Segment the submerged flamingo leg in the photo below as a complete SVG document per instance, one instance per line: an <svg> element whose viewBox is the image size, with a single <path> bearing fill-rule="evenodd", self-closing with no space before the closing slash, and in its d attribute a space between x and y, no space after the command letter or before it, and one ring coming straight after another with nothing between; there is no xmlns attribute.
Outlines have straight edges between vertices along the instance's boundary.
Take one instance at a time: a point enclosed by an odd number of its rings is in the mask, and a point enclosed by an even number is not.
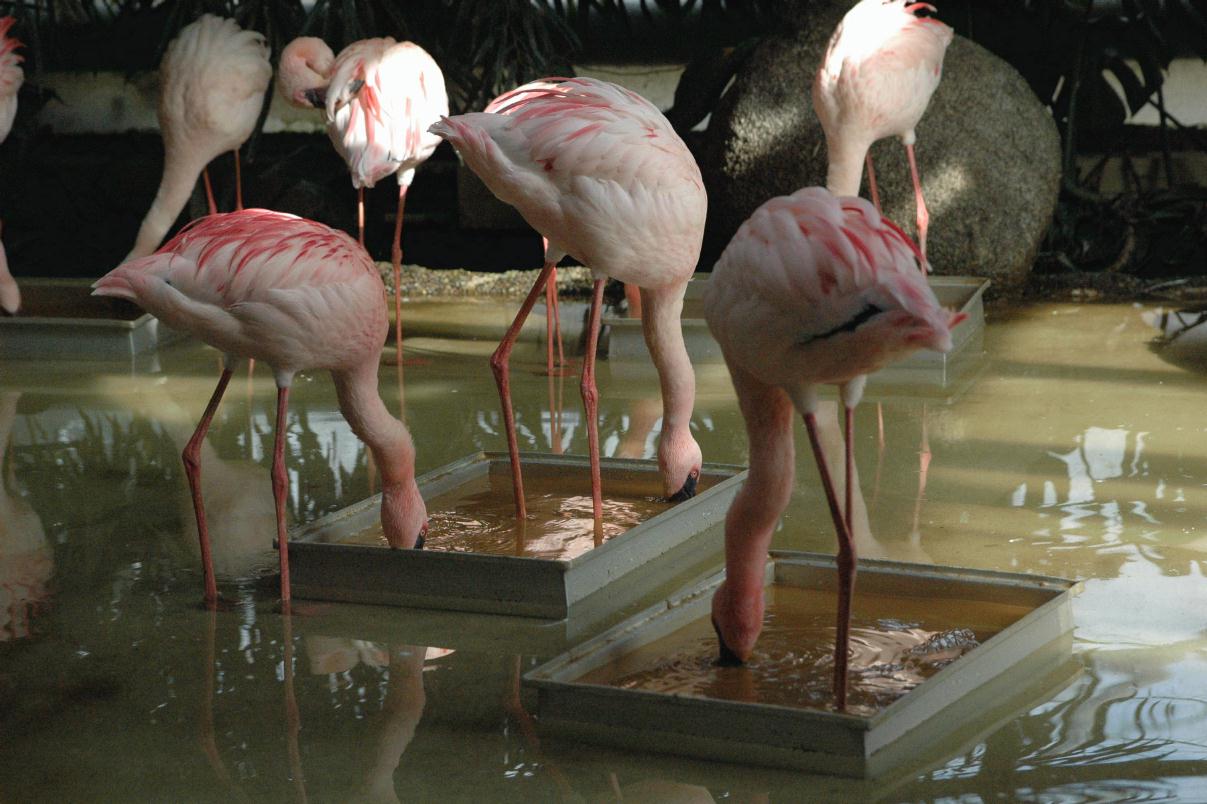
<svg viewBox="0 0 1207 804"><path fill-rule="evenodd" d="M598 279L594 282L592 299L588 322L588 337L581 381L581 390L586 416L591 472L593 516L597 531L602 523L602 499L600 458L598 438L598 393L595 375L596 353L600 330L604 280Z"/></svg>
<svg viewBox="0 0 1207 804"><path fill-rule="evenodd" d="M208 209L208 214L212 215L217 213L217 208L210 178L208 172L208 167L205 167L202 174L204 187L207 199Z"/></svg>
<svg viewBox="0 0 1207 804"><path fill-rule="evenodd" d="M182 458L191 493L196 519L204 577L204 600L206 605L212 608L218 600L204 505L200 487L201 467L199 454L201 445L210 426L213 417L225 391L233 372L231 368L224 367L218 383L195 431L182 452Z"/></svg>
<svg viewBox="0 0 1207 804"><path fill-rule="evenodd" d="M929 216L924 200L913 145L905 145L906 149L915 193L917 234L919 249L923 258L923 270L929 270L926 261L926 247Z"/></svg>
<svg viewBox="0 0 1207 804"><path fill-rule="evenodd" d="M364 187L358 187L357 215L358 223L358 243L363 248L365 244L365 221L364 198Z"/></svg>
<svg viewBox="0 0 1207 804"><path fill-rule="evenodd" d="M237 147L233 152L234 156L236 201L236 211L243 211L243 201L241 175L241 166L239 150Z"/></svg>
<svg viewBox="0 0 1207 804"><path fill-rule="evenodd" d="M848 656L851 608L855 576L856 557L854 544L841 512L821 447L815 414L806 412L804 419L838 538L838 551L837 560L839 589L838 602L837 632L835 645L834 693L837 707L840 711L846 708Z"/></svg>
<svg viewBox="0 0 1207 804"><path fill-rule="evenodd" d="M281 578L281 599L283 612L288 615L290 604L290 590L288 552L288 539L285 507L288 490L287 476L284 464L284 449L289 391L289 386L278 386L277 414L272 471L272 482L276 509L277 537Z"/></svg>
<svg viewBox="0 0 1207 804"><path fill-rule="evenodd" d="M517 518L522 519L526 517L520 459L510 389L509 357L524 322L530 313L554 268L554 262L546 262L532 289L527 296L515 318L490 360L491 366L500 394L513 479Z"/></svg>
<svg viewBox="0 0 1207 804"><path fill-rule="evenodd" d="M299 802L307 802L304 773L301 760L299 736L301 726L299 709L296 698L294 686L292 617L286 612L283 622L283 671L287 733L287 745L290 769Z"/></svg>
<svg viewBox="0 0 1207 804"><path fill-rule="evenodd" d="M877 212L881 212L881 206L872 158L870 151L865 155L866 170L867 168L869 191L871 200Z"/></svg>
<svg viewBox="0 0 1207 804"><path fill-rule="evenodd" d="M401 367L403 360L402 354L401 301L401 269L402 259L401 238L402 224L407 190L407 186L400 184L397 211L394 230L394 235L391 254L393 270L394 284L395 334L396 358L396 364Z"/></svg>

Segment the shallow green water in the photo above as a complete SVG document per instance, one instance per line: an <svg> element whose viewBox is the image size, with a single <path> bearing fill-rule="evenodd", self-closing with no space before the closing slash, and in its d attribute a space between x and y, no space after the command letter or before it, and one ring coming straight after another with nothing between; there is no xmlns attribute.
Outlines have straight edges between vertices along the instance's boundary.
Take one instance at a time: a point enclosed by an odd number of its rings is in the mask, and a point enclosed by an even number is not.
<svg viewBox="0 0 1207 804"><path fill-rule="evenodd" d="M49 362L0 364L0 748L0 801L453 800L945 800L1207 800L1207 383L1189 346L1177 354L1154 352L1138 307L1050 305L991 316L984 363L964 373L947 393L885 397L886 447L879 461L874 402L859 410L856 526L861 556L1063 575L1087 580L1076 605L1074 672L971 742L943 746L939 765L871 783L605 750L543 737L531 713L536 699L516 679L559 647L538 624L490 617L354 606L319 606L285 620L275 610L269 473L274 394L269 372L232 382L202 460L222 593L233 605L213 615L199 608L201 581L191 510L178 455L217 379L217 354L196 344L180 344L161 355L159 372L132 374L128 366ZM479 449L503 449L498 403L484 357L492 345L416 338L430 362L406 371L405 406L423 472ZM318 373L298 379L289 422L290 516L306 522L369 493L364 451L337 413L329 378ZM652 456L659 407L653 373L600 363L601 442L606 454ZM550 381L532 372L543 362L533 349L516 352L516 403L523 450L586 452L575 376L560 381L564 402L558 443L550 443ZM745 435L723 370L701 367L695 430L708 461L744 462ZM802 429L797 427L797 494L776 540L779 547L832 551L833 539ZM392 410L401 402L394 369L383 365L381 388ZM924 497L919 497L919 450L925 434L932 455ZM700 569L693 567L645 599L665 594ZM826 442L838 445L837 421L827 413Z"/></svg>

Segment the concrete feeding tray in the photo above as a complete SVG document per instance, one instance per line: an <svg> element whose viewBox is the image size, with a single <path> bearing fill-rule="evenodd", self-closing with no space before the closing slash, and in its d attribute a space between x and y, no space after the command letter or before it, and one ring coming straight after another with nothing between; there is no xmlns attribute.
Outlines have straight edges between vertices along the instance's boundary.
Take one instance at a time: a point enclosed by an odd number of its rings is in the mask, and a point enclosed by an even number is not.
<svg viewBox="0 0 1207 804"><path fill-rule="evenodd" d="M871 377L869 382L947 384L950 364L957 360L981 355L984 325L983 293L989 286L989 280L977 277L949 276L930 276L929 282L942 306L966 313L969 317L953 331L953 349L947 354L925 351L918 352ZM703 299L709 275L702 273L692 277L685 293L682 321L685 343L693 363L723 363L720 347L712 337L703 316ZM640 319L610 315L603 318L607 329L606 352L609 359L649 361Z"/></svg>
<svg viewBox="0 0 1207 804"><path fill-rule="evenodd" d="M506 453L478 453L419 477L419 487L427 505L431 525L425 550L389 550L380 536L380 495L359 502L294 531L289 545L292 589L295 597L481 612L559 619L567 617L595 593L720 524L746 473L738 466L704 465L697 497L674 506L658 500L662 484L655 461L604 459L601 466L605 503L605 540L597 546L590 523L589 463L587 457L523 454L526 499L532 518L522 536L515 535L509 461ZM676 568L666 567L667 578Z"/></svg>
<svg viewBox="0 0 1207 804"><path fill-rule="evenodd" d="M162 325L160 321L127 300L91 296L91 280L21 279L22 304L20 314L14 317L0 317L0 359L57 359L106 360L129 359L155 350L160 346L182 338L185 334Z"/></svg>
<svg viewBox="0 0 1207 804"><path fill-rule="evenodd" d="M835 574L832 556L784 552L773 554L767 570L768 621L753 658L745 668L715 668L716 642L709 623L711 599L721 575L638 615L526 674L525 681L538 689L541 725L585 741L726 761L787 767L852 777L876 777L924 752L929 745L956 732L1035 679L1047 676L1071 655L1071 598L1080 591L1080 583L1055 578L869 560L860 562L856 590L850 706L846 714L830 709ZM777 656L775 624L801 651ZM828 623L809 647L808 617ZM871 622L886 635L882 640L860 622ZM909 682L894 691L885 686L902 677ZM926 673L913 669L931 661ZM957 636L965 645L956 652Z"/></svg>

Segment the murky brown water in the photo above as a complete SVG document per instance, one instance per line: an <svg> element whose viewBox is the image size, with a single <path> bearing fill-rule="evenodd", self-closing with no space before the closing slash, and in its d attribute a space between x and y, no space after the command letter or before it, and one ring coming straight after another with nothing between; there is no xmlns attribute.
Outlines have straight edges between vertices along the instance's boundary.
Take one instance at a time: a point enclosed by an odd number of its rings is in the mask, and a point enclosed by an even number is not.
<svg viewBox="0 0 1207 804"><path fill-rule="evenodd" d="M602 526L598 533L594 523L589 476L570 482L560 478L536 475L525 476L526 520L517 520L510 476L483 475L468 482L456 491L428 500L429 525L425 549L568 560L582 554L668 509L671 505L656 495L653 484L627 484L629 488L604 482ZM351 536L345 543L389 547L379 524ZM584 493L582 479L588 483Z"/></svg>
<svg viewBox="0 0 1207 804"><path fill-rule="evenodd" d="M806 708L830 709L833 705L832 689L836 602L832 593L776 585L769 596L763 633L750 660L742 667L717 666L718 643L707 616L577 679L581 682L718 699ZM848 682L848 706L850 713L869 715L888 705L1026 613L1025 608L982 601L948 600L919 604L918 600L859 594L853 611Z"/></svg>
<svg viewBox="0 0 1207 804"><path fill-rule="evenodd" d="M367 606L326 606L286 620L276 611L270 480L275 392L268 371L235 375L201 456L221 593L234 605L212 615L199 609L201 583L191 508L179 456L219 376L217 353L185 342L164 350L155 373L133 373L129 364L32 361L0 365L0 801L616 801L942 801L1207 801L1207 420L1207 344L1182 338L1173 348L1154 349L1144 307L1059 304L991 313L983 362L943 392L870 391L857 412L855 534L860 556L1084 578L1086 592L1074 602L1075 670L1055 685L1018 679L1026 704L969 740L937 742L938 762L867 782L587 747L543 736L532 713L536 697L516 680L535 664L631 613L630 608L573 637L540 621ZM425 309L447 326L459 313L432 303L407 313L428 364L407 368L401 401L396 374L383 366L380 387L391 410L405 409L423 472L483 449L503 449L501 417L487 361L493 340L454 341L420 335ZM328 377L308 372L295 380L286 439L290 521L308 522L370 494L364 451L338 413ZM586 454L576 376L548 381L539 350L524 342L515 350L514 392L522 450ZM603 360L599 366L601 446L605 455L653 457L659 414L656 380ZM797 424L795 495L773 541L776 548L833 551L834 539L802 427ZM727 379L702 365L693 429L708 461L744 463L745 433ZM822 441L833 456L842 444L836 411L822 404ZM697 575L699 569L672 576L637 605L650 605ZM887 618L936 631L921 615L902 608ZM877 446L877 401L882 401L886 449ZM481 305L463 310L467 321L480 320Z"/></svg>

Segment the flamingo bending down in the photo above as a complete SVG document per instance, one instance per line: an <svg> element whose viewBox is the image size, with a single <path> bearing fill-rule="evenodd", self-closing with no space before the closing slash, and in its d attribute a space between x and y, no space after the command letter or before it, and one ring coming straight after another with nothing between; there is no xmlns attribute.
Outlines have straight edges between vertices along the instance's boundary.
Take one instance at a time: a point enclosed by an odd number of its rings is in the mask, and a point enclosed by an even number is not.
<svg viewBox="0 0 1207 804"><path fill-rule="evenodd" d="M224 370L197 429L182 453L193 499L205 574L205 599L212 604L217 595L200 484L200 446L237 362L241 357L263 361L273 368L278 389L277 420L272 475L280 556L282 601L286 606L290 600L285 505L288 484L283 460L290 386L297 370L328 368L336 385L340 409L355 434L367 444L382 471L382 525L391 547L420 547L427 527L426 510L414 479L414 446L406 426L388 412L377 391L377 369L388 326L383 284L368 255L346 235L318 223L281 213L255 209L204 217L187 227L155 254L119 266L94 283L94 295L126 297L174 328L188 331L224 353Z"/></svg>
<svg viewBox="0 0 1207 804"><path fill-rule="evenodd" d="M702 464L701 450L689 430L696 381L682 337L680 318L684 293L697 261L702 240L707 201L698 166L665 117L649 101L612 83L586 78L548 78L519 88L495 101L496 112L459 115L441 121L430 129L451 142L466 162L498 198L513 205L547 241L544 269L490 362L502 397L518 517L526 516L509 381L509 356L521 327L557 262L567 253L591 268L595 278L581 388L587 419L595 520L601 521L602 503L600 486L595 358L605 277L611 276L640 287L644 336L659 374L664 411L658 458L665 494L675 500L693 495Z"/></svg>
<svg viewBox="0 0 1207 804"><path fill-rule="evenodd" d="M924 260L929 217L923 198L913 146L916 140L915 129L940 81L944 52L954 36L951 28L936 19L914 15L919 8L935 10L929 3L900 0L861 0L846 14L833 33L812 87L813 104L825 133L829 159L827 187L837 195L857 196L863 165L866 160L872 199L879 211L879 199L869 148L875 141L890 136L899 136L906 148L915 193L917 236Z"/></svg>
<svg viewBox="0 0 1207 804"><path fill-rule="evenodd" d="M856 558L851 533L853 478L853 409L861 398L867 374L917 349L950 350L952 328L967 316L941 309L915 259L921 255L905 235L864 199L837 196L816 186L765 202L739 229L714 268L705 297L705 317L721 347L735 387L748 431L750 475L725 518L726 579L713 599L713 617L723 661L744 661L751 653L762 627L764 563L772 532L792 493L794 465L791 425L793 409L804 417L838 539L839 597L834 686L838 708L845 708L847 649ZM838 503L819 443L816 423L817 385L838 384L846 413L846 506Z"/></svg>
<svg viewBox="0 0 1207 804"><path fill-rule="evenodd" d="M160 66L159 124L164 142L164 169L156 196L143 220L134 245L125 260L140 258L154 252L186 203L198 178L210 161L226 151L235 152L237 209L243 209L238 150L253 132L272 74L268 47L261 33L241 29L233 20L206 14L182 29L168 47ZM210 214L217 211L206 172L205 181Z"/></svg>
<svg viewBox="0 0 1207 804"><path fill-rule="evenodd" d="M4 141L10 132L16 114L18 103L17 95L24 78L23 70L20 65L24 58L14 51L24 45L20 41L7 35L16 21L13 16L0 18L0 142ZM0 242L0 312L15 315L20 307L20 291L8 268L7 257Z"/></svg>
<svg viewBox="0 0 1207 804"><path fill-rule="evenodd" d="M353 186L358 190L358 227L360 244L364 245L364 189L394 173L400 190L391 253L395 285L395 334L398 359L401 363L401 234L406 195L417 167L429 158L441 141L427 129L449 111L443 73L426 50L411 42L396 42L391 38L366 39L350 44L336 57L322 40L304 36L289 43L282 54L277 84L282 95L297 107L325 107L328 135L350 169Z"/></svg>

